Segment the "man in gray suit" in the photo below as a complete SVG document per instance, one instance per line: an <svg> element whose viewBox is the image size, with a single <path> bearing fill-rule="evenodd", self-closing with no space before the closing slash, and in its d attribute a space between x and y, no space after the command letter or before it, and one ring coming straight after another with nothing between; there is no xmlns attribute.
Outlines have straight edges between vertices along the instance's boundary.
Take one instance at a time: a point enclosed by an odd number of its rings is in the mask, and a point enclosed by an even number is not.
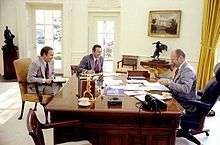
<svg viewBox="0 0 220 145"><path fill-rule="evenodd" d="M54 78L54 64L53 57L54 53L52 48L47 46L46 46L42 48L40 54L42 56L38 56L36 60L35 59L29 67L27 78L28 83L35 82L39 83L38 88L40 94L50 95L54 95L59 89L60 88L57 84L53 83L52 82ZM36 93L35 86L35 84L29 84L28 87L28 93Z"/></svg>
<svg viewBox="0 0 220 145"><path fill-rule="evenodd" d="M187 105L186 101L196 99L196 76L195 71L191 65L185 61L185 54L181 49L177 49L171 52L171 61L176 69L175 75L173 79L174 80L163 79L159 80L160 83L168 87L171 91L173 95L173 96L181 105L186 111L192 111L193 107L188 105Z"/></svg>
<svg viewBox="0 0 220 145"><path fill-rule="evenodd" d="M102 50L101 46L96 44L97 45L94 45L92 49L92 53L83 57L80 63L79 67L79 71L85 73L99 73L103 72L103 57L101 56Z"/></svg>

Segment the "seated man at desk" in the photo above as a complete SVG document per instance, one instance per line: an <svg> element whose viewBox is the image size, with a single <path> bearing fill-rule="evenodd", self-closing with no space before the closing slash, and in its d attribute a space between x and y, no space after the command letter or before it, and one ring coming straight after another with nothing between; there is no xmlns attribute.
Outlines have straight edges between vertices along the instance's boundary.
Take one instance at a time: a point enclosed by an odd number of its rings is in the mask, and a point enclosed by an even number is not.
<svg viewBox="0 0 220 145"><path fill-rule="evenodd" d="M177 49L171 52L171 61L176 69L176 71L173 80L167 79L160 79L159 82L164 85L168 87L171 91L173 95L173 96L181 105L186 111L193 111L193 107L186 104L185 101L189 100L196 99L196 76L195 72L193 68L190 64L185 61L185 54L181 49Z"/></svg>
<svg viewBox="0 0 220 145"><path fill-rule="evenodd" d="M79 71L85 73L99 73L103 72L103 57L101 56L102 50L101 46L96 44L97 45L94 45L92 49L92 53L83 57L80 63L79 67Z"/></svg>
<svg viewBox="0 0 220 145"><path fill-rule="evenodd" d="M58 84L54 83L52 83L54 78L54 64L53 57L54 53L52 48L48 46L46 46L42 48L40 52L40 56L37 57L32 63L29 67L27 78L27 80L29 83L34 82L36 82L40 84L38 87L38 90L40 94L49 95L54 95L60 88L60 86ZM28 84L28 93L36 93L35 86L35 84Z"/></svg>

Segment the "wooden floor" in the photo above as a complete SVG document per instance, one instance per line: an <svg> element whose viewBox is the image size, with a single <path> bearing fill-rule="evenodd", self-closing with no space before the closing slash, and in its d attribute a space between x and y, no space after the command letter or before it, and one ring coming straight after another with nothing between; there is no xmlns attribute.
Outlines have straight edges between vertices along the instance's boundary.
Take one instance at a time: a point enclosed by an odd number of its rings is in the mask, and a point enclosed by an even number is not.
<svg viewBox="0 0 220 145"><path fill-rule="evenodd" d="M16 82L0 82L0 145L32 145L33 143L31 137L28 135L26 127L26 118L27 112L29 108L34 106L34 104L32 103L27 103L25 107L25 111L24 116L22 120L17 120L17 118L20 112L20 108L21 106L19 90L18 85ZM220 136L220 103L219 100L213 108L216 112L216 116L214 117L207 117L205 125L205 128L209 128L211 130L210 132L210 136L207 137L205 134L201 134L196 136L204 145L219 145L218 139ZM47 145L51 145L53 144L52 135L52 130L50 129L44 132L46 143ZM176 143L176 145L195 145L183 138L177 138ZM44 122L44 115L42 107L39 104L37 114L41 121Z"/></svg>

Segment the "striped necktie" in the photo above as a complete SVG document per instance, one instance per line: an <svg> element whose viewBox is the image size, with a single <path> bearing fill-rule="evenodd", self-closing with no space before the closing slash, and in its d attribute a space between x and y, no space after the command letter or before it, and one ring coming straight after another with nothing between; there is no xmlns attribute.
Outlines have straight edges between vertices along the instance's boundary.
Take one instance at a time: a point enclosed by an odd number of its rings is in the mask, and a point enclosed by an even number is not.
<svg viewBox="0 0 220 145"><path fill-rule="evenodd" d="M95 65L94 69L95 73L99 73L99 63L97 59L95 61Z"/></svg>
<svg viewBox="0 0 220 145"><path fill-rule="evenodd" d="M177 75L179 71L179 69L178 67L175 71L174 78L173 79L175 80Z"/></svg>
<svg viewBox="0 0 220 145"><path fill-rule="evenodd" d="M48 79L49 77L49 67L48 63L46 63L45 74L45 78Z"/></svg>

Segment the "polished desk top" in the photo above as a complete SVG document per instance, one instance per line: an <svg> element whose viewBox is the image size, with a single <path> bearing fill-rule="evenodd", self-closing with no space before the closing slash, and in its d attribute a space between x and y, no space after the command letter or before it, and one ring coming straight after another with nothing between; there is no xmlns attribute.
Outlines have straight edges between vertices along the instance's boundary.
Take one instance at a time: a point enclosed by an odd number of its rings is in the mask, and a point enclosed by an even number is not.
<svg viewBox="0 0 220 145"><path fill-rule="evenodd" d="M77 89L76 84L77 86L77 78L78 77L74 76L69 79L69 80L64 86L62 89L52 100L46 107L48 111L65 111L69 112L69 111L73 112L92 113L90 112L97 113L95 114L100 113L108 115L108 113L112 113L116 114L125 115L141 113L148 115L149 115L156 112L143 110L136 107L136 103L140 101L136 100L134 97L126 96L127 95L121 96L122 102L122 106L120 107L115 108L108 107L107 102L108 98L109 97L104 95L102 96L98 96L95 101L94 104L89 107L83 108L78 106L78 99L76 95L77 93ZM181 115L182 111L182 109L180 105L173 99L167 101L166 102L168 106L166 110L161 111L161 114L167 116L171 116L176 117Z"/></svg>
<svg viewBox="0 0 220 145"><path fill-rule="evenodd" d="M140 61L140 65L144 67L144 66L157 67L165 68L170 69L171 65L169 62L164 60L165 61L161 60L142 60L144 61Z"/></svg>

